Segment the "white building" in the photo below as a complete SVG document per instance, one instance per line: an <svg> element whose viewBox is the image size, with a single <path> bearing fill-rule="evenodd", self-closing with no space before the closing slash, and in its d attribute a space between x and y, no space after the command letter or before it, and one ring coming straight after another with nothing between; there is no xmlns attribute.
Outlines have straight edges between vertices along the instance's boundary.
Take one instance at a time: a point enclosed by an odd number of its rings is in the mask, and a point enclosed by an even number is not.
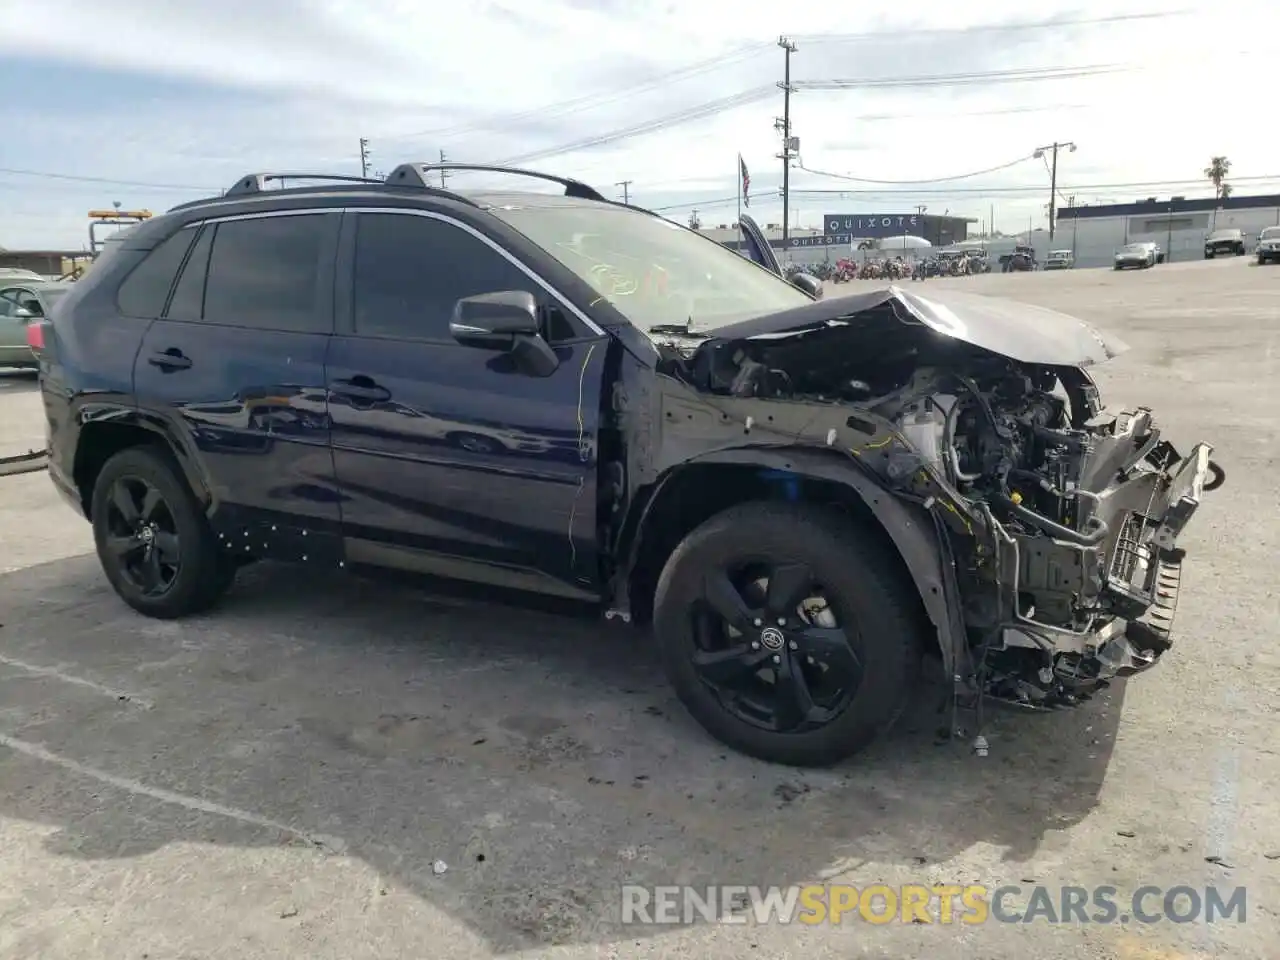
<svg viewBox="0 0 1280 960"><path fill-rule="evenodd" d="M1155 241L1166 253L1167 260L1174 262L1202 259L1204 239L1216 229L1234 228L1244 232L1247 248L1251 254L1259 232L1265 227L1280 225L1280 195L1262 196L1232 196L1222 202L1211 198L1152 198L1132 203L1071 207L1058 210L1052 249L1072 249L1076 267L1110 266L1116 250L1128 242Z"/></svg>

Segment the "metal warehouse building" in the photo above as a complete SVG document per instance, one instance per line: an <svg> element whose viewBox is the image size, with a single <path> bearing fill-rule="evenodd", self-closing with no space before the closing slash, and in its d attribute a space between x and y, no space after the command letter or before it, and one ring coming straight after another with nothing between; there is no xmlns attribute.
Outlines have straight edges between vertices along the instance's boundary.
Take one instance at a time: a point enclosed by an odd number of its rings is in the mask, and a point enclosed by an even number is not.
<svg viewBox="0 0 1280 960"><path fill-rule="evenodd" d="M855 245L865 241L873 241L877 246L905 235L921 237L936 247L946 247L966 240L968 224L977 222L969 218L927 215L913 213L889 214L824 214L822 229L798 228L792 230L789 237L788 258L798 263L810 263L847 257L855 251ZM740 250L743 246L736 227L723 225L718 227L703 227L700 232L734 249ZM781 230L776 224L763 225L771 246L781 254L782 248Z"/></svg>
<svg viewBox="0 0 1280 960"><path fill-rule="evenodd" d="M1247 249L1252 252L1259 232L1265 227L1280 225L1280 194L1261 196L1232 196L1221 202L1212 198L1153 198L1130 203L1059 208L1053 249L1073 249L1077 267L1110 266L1115 251L1126 243L1148 241L1158 243L1172 262L1202 259L1204 239L1216 229L1236 228L1244 232Z"/></svg>

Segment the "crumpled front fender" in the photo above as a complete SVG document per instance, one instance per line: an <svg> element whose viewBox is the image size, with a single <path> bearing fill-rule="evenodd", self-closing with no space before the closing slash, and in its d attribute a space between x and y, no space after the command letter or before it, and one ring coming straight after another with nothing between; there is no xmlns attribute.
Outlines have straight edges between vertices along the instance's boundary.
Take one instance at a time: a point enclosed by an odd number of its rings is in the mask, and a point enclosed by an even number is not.
<svg viewBox="0 0 1280 960"><path fill-rule="evenodd" d="M967 643L950 544L940 536L933 517L921 506L900 499L878 485L842 456L818 449L753 447L714 451L690 460L690 464L728 464L752 467L837 483L851 488L867 506L895 546L920 596L924 610L936 633L947 676L954 677L966 657Z"/></svg>

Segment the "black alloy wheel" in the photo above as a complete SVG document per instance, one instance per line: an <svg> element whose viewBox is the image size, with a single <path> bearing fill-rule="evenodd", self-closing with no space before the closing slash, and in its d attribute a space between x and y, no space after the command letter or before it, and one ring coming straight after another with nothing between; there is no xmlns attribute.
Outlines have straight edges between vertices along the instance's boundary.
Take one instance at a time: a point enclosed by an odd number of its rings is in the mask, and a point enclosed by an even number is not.
<svg viewBox="0 0 1280 960"><path fill-rule="evenodd" d="M162 619L175 619L206 610L225 594L234 581L237 564L219 545L203 506L196 498L176 458L159 443L123 449L110 457L94 479L88 503L98 555L108 581L123 601L144 615Z"/></svg>
<svg viewBox="0 0 1280 960"><path fill-rule="evenodd" d="M122 476L115 479L109 490L107 501L105 549L114 560L122 576L145 598L157 598L171 590L182 568L181 543L174 514L160 490L146 479L133 476Z"/></svg>
<svg viewBox="0 0 1280 960"><path fill-rule="evenodd" d="M756 501L729 507L688 533L666 562L655 593L653 627L665 670L684 706L711 735L738 751L769 762L806 767L831 765L859 751L896 720L908 702L929 637L919 595L897 556L879 532L829 505Z"/></svg>
<svg viewBox="0 0 1280 960"><path fill-rule="evenodd" d="M760 558L707 571L702 581L701 601L694 615L697 648L692 655L693 668L729 713L745 723L778 733L793 733L825 726L848 706L863 681L863 660L856 625L835 613L812 569L804 563L773 564Z"/></svg>

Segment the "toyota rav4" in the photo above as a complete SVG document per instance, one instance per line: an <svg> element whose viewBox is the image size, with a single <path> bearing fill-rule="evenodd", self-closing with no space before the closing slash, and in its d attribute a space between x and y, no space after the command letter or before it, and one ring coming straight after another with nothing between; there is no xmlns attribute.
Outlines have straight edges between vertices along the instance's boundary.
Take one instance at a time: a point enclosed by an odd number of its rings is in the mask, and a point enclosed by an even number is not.
<svg viewBox="0 0 1280 960"><path fill-rule="evenodd" d="M1223 481L1205 443L1179 453L1144 408L1105 410L1087 370L1124 350L1120 342L1072 316L951 291L923 298L894 286L828 300L805 274L788 281L758 225L743 217L747 257L646 210L609 200L580 182L527 171L495 171L557 184L557 192L459 193L429 186L433 165L404 164L383 181L312 177L308 185L268 189L277 175L249 175L220 197L185 204L136 227L30 333L40 366L53 483L91 523L104 574L123 601L149 617L176 618L208 608L229 589L239 566L258 560L408 571L574 598L651 630L674 688L695 718L718 739L759 758L795 765L826 765L859 750L901 713L925 657L938 658L959 703L997 696L1035 709L1075 702L1110 680L1150 668L1168 650L1184 555L1177 541L1205 492Z"/></svg>

